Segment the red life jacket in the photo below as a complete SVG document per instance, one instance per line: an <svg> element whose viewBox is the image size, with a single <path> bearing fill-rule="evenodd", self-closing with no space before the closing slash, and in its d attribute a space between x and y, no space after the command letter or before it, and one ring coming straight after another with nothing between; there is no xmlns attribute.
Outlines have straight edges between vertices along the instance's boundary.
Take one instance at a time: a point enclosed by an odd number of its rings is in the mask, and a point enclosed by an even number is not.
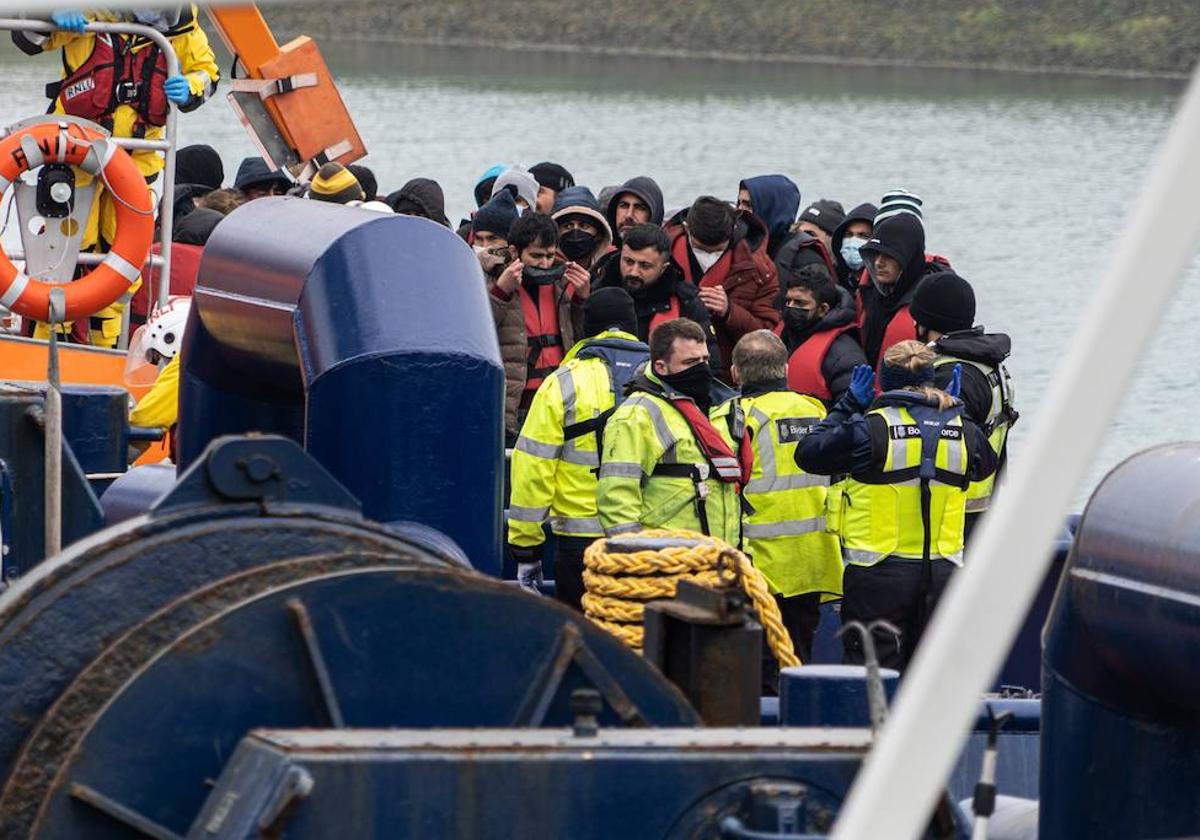
<svg viewBox="0 0 1200 840"><path fill-rule="evenodd" d="M811 395L825 402L829 402L833 396L821 371L822 364L832 345L839 336L854 329L854 325L848 324L843 326L821 331L813 334L794 350L789 358L787 366L787 384L789 389L798 393ZM782 325L778 329L777 334L782 334Z"/></svg>
<svg viewBox="0 0 1200 840"><path fill-rule="evenodd" d="M668 309L662 312L655 313L652 317L649 324L648 334L645 340L648 341L650 336L658 326L665 322L678 319L680 316L680 304L677 296L672 295L670 299L670 305Z"/></svg>
<svg viewBox="0 0 1200 840"><path fill-rule="evenodd" d="M733 255L733 248L729 247L718 260L699 280L699 285L703 287L712 287L723 286L732 267ZM694 284L698 283L693 274L691 257L687 234L677 236L672 247L672 255L675 261L680 267L685 280Z"/></svg>
<svg viewBox="0 0 1200 840"><path fill-rule="evenodd" d="M749 478L748 466L733 450L712 424L710 420L692 400L684 398L668 400L679 411L691 429L699 447L712 467L718 479L727 483L744 484Z"/></svg>
<svg viewBox="0 0 1200 840"><path fill-rule="evenodd" d="M59 82L47 86L47 96L60 102L66 114L102 123L122 104L133 107L146 125L161 126L165 124L169 107L164 88L166 76L166 58L155 44L148 42L135 51L126 37L105 33L95 33L92 54L74 71L64 66L67 75Z"/></svg>
<svg viewBox="0 0 1200 840"><path fill-rule="evenodd" d="M559 327L557 299L558 289L556 285L548 282L532 287L537 295L536 303L525 283L518 288L522 308L527 340L527 376L524 394L526 399L531 398L544 379L556 369L564 358L563 341Z"/></svg>

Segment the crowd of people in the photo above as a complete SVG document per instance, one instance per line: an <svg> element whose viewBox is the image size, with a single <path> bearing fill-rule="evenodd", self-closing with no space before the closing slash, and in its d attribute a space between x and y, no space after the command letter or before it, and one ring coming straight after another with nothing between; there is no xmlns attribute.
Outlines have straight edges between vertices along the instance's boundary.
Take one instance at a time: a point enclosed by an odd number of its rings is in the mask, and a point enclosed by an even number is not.
<svg viewBox="0 0 1200 840"><path fill-rule="evenodd" d="M528 167L497 165L482 173L474 188L475 210L456 230L475 252L492 312L505 378L505 432L512 451L506 546L523 588L539 589L546 525L554 535L556 595L577 610L587 602L582 553L597 538L656 528L695 530L743 548L770 584L801 658L809 658L822 602L840 599L842 620L890 628L875 634L882 665L905 667L979 516L986 512L1006 457L1007 431L1017 419L1005 363L1010 338L975 325L975 291L946 258L927 249L922 199L903 189L851 208L825 198L802 207L798 185L781 173L749 177L669 211L656 180L642 175L593 192L561 164L547 161ZM180 59L180 74L156 81L154 47L134 39L98 40L80 11L55 12L53 34L14 33L15 43L29 54L62 49L64 76L50 91L53 111L99 120L119 135L158 138L170 102L187 111L209 98L220 76L211 50L191 8L141 12L134 19L165 32ZM418 177L385 194L368 167L329 162L299 180L256 157L244 159L227 188L220 154L201 144L177 152L171 295L190 296L204 243L226 214L245 202L280 193L450 226L441 185ZM135 413L135 422L169 427L176 411L177 355ZM65 330L111 347L122 310L117 306ZM83 245L105 250L112 207L101 202L89 222ZM151 312L147 292L135 286L130 319L137 325ZM158 154L142 150L134 154L149 182L163 166ZM845 634L845 661L862 662L861 638ZM160 357L171 357L165 338L182 328L159 323L148 333L162 337Z"/></svg>

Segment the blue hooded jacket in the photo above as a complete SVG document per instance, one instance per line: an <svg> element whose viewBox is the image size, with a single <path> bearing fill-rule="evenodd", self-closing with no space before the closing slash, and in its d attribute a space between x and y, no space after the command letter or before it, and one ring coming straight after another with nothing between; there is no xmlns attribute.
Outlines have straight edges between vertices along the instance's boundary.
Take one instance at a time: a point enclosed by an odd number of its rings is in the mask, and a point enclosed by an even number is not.
<svg viewBox="0 0 1200 840"><path fill-rule="evenodd" d="M752 177L741 182L738 189L746 189L750 194L754 214L762 220L770 232L770 244L768 249L772 256L788 235L789 229L795 220L798 212L801 199L800 190L792 180L783 175L775 174Z"/></svg>

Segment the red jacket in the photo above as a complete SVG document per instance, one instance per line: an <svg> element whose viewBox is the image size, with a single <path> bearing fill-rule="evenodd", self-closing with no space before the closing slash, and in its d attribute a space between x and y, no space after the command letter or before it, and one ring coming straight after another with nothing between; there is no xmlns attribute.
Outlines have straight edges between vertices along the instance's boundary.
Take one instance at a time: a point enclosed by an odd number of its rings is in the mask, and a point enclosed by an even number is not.
<svg viewBox="0 0 1200 840"><path fill-rule="evenodd" d="M197 245L174 243L171 250L172 262L170 280L170 294L191 296L195 288L203 246ZM159 269L152 269L149 280L144 278L142 285L133 296L131 302L131 323L135 326L145 322L150 307L148 307L149 295L153 293L157 303ZM152 248L152 253L156 255L161 254L161 244L155 243Z"/></svg>
<svg viewBox="0 0 1200 840"><path fill-rule="evenodd" d="M681 268L686 281L696 283L702 288L720 285L726 292L730 308L724 316L714 315L712 320L720 347L723 375L728 380L733 347L742 336L757 329L772 329L781 321L778 306L779 285L777 269L767 252L769 236L765 225L754 214L739 211L730 247L715 265L698 278L699 267L692 258L683 225L686 209L673 217L663 226L672 243L672 255Z"/></svg>

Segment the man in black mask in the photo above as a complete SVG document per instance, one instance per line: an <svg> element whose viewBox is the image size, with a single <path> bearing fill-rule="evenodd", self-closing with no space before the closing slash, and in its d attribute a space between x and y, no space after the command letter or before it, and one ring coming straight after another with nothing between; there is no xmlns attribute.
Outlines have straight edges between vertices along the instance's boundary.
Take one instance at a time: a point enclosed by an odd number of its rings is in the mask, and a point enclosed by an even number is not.
<svg viewBox="0 0 1200 840"><path fill-rule="evenodd" d="M787 379L789 390L816 397L830 407L848 390L855 366L867 363L857 337L855 303L849 291L835 284L824 265L808 264L793 272L786 272L781 278L786 288L784 301L783 322L778 332L789 354Z"/></svg>
<svg viewBox="0 0 1200 840"><path fill-rule="evenodd" d="M745 480L737 451L744 424L734 391L714 378L708 364L708 335L696 322L678 317L656 328L650 342L650 366L629 384L628 396L606 424L597 492L597 510L600 523L608 537L647 528L689 529L723 539L733 545L739 544L741 517L739 487Z"/></svg>
<svg viewBox="0 0 1200 840"><path fill-rule="evenodd" d="M590 189L584 186L570 186L557 194L552 217L558 226L560 235L559 250L567 260L575 262L590 272L612 247L612 235L610 227Z"/></svg>
<svg viewBox="0 0 1200 840"><path fill-rule="evenodd" d="M670 255L671 243L666 233L658 225L646 224L627 228L620 251L602 262L592 280L593 288L622 287L633 297L638 318L638 338L650 344L653 331L662 324L678 318L687 318L697 323L708 337L709 365L715 375L721 370L720 350L708 310L700 299L698 288L684 279L682 272Z"/></svg>

